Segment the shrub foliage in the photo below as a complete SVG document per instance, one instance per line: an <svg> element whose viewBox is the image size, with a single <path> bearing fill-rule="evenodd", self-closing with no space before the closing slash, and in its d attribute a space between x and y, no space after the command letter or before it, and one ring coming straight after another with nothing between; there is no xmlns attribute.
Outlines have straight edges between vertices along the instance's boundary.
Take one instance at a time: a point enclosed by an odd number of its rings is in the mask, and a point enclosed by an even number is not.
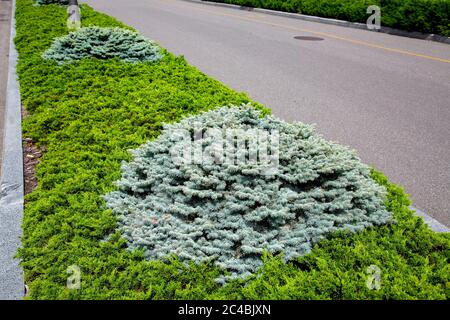
<svg viewBox="0 0 450 320"><path fill-rule="evenodd" d="M391 215L385 210L382 195L384 190L370 178L370 170L349 150L337 144L326 141L315 133L312 127L301 123L289 124L272 117L260 117L260 113L250 106L221 108L184 119L180 123L167 126L158 139L147 144L134 152L135 160L123 166L123 178L118 184L120 190L107 196L108 206L120 216L121 229L131 248L144 248L146 257L150 259L161 259L174 252L183 259L199 262L214 258L217 265L231 272L233 276L245 276L256 271L262 264L261 256L264 249L273 254L283 253L286 260L311 252L312 245L332 232L345 230L360 231L365 227L387 223ZM183 133L195 132L199 128L217 131L218 135L211 135L192 141L194 149L215 157L186 162L174 160L173 152L179 144L183 145ZM261 140L263 132L268 134L276 132L280 138L265 142L273 148L265 148L260 153L268 151L279 154L279 162L270 172L267 163L246 159L251 153L258 154L257 144L251 149L251 142ZM243 156L241 163L235 159L220 159L224 153ZM228 135L234 132L241 141L240 146L236 146L233 137L223 146Z"/></svg>
<svg viewBox="0 0 450 320"><path fill-rule="evenodd" d="M358 22L365 23L369 16L366 12L369 5L378 5L381 9L381 25L411 31L416 31L425 33L438 34L445 36L450 37L450 0L208 0L215 2L220 2L245 6L265 8L269 9L345 20L353 22Z"/></svg>
<svg viewBox="0 0 450 320"><path fill-rule="evenodd" d="M159 61L163 56L159 47L153 42L145 38L137 32L117 27L110 28L92 27L86 27L70 33L65 36L57 38L48 50L42 55L46 59L56 61L58 64L90 57L100 59L110 59L116 57L126 62L150 61L152 62Z"/></svg>
<svg viewBox="0 0 450 320"><path fill-rule="evenodd" d="M50 46L54 38L66 34L66 8L56 6L33 6L33 0L17 0L17 35L15 40L19 55L18 69L22 100L30 115L24 121L24 134L48 149L37 168L38 188L26 198L22 244L20 254L31 299L207 299L216 298L263 299L267 298L402 299L449 299L449 237L431 232L420 218L415 217L408 208L409 202L401 189L392 185L379 173L372 174L378 183L387 186L387 207L398 223L371 228L352 234L337 234L315 245L311 252L285 265L280 257L265 256L264 265L256 275L244 280L235 279L222 287L214 280L224 274L210 262L186 265L175 258L147 261L142 250L126 251L126 240L117 232L104 241L117 227L117 217L106 206L102 196L115 190L114 184L121 176L121 162L131 160L127 150L136 148L159 135L163 123L179 121L185 115L194 114L231 103L238 105L249 101L246 95L237 93L188 65L184 60L167 53L159 63L124 63L117 59L103 60L84 59L75 64L58 65L42 58L42 52ZM83 5L83 26L95 25L103 27L127 27L114 19ZM369 290L366 286L366 268L372 264L378 265L382 271L382 284L380 290ZM81 290L66 289L67 268L75 264L81 268Z"/></svg>

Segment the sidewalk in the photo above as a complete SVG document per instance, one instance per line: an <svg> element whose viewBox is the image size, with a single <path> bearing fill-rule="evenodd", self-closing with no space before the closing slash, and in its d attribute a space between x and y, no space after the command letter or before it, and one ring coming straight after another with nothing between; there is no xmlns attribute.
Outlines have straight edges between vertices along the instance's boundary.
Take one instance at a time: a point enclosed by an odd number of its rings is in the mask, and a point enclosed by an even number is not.
<svg viewBox="0 0 450 320"><path fill-rule="evenodd" d="M21 133L21 118L19 86L16 74L17 53L12 41L15 34L13 14L14 15L15 0L2 0L0 4L0 98L1 139L0 148L2 153L1 158L0 193L0 300L22 299L24 292L24 283L23 272L15 256L21 244L20 239L22 232L21 228L23 212L23 159Z"/></svg>
<svg viewBox="0 0 450 320"><path fill-rule="evenodd" d="M0 176L1 176L3 153L4 120L5 116L6 95L6 91L8 72L8 58L9 54L10 34L11 12L11 1L0 1Z"/></svg>

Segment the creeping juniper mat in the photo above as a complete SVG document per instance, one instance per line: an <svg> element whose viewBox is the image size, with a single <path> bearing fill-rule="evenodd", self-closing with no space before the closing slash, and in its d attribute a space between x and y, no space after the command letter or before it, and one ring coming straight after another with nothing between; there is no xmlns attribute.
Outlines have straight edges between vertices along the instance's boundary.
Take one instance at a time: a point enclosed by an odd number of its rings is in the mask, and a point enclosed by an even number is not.
<svg viewBox="0 0 450 320"><path fill-rule="evenodd" d="M175 124L167 125L158 139L148 143L133 152L134 160L122 165L122 178L117 184L120 189L106 196L107 204L119 217L120 228L131 249L144 247L146 258L152 260L175 254L184 260L193 260L197 262L213 259L218 266L230 272L232 277L243 277L256 271L262 264L261 257L265 249L271 253L283 253L286 261L310 252L313 244L332 232L343 230L358 231L370 226L384 224L393 220L383 203L385 190L371 179L369 168L360 161L353 151L324 139L315 132L312 126L299 123L290 124L269 116L261 117L261 113L250 106L244 105L239 107L225 107L186 118ZM279 136L278 163L276 170L259 161L250 161L251 143L260 139L261 132ZM183 132L193 133L214 129L219 135L206 135L192 143L191 153L186 148L183 158L180 146L187 146ZM234 150L237 156L244 151L245 162L225 161L218 150ZM229 135L230 128L244 136L241 151L234 139L230 140L235 149L227 148L226 139ZM199 146L204 156L203 161L194 155ZM272 156L276 154L276 150L267 149ZM193 155L189 162L186 154Z"/></svg>
<svg viewBox="0 0 450 320"><path fill-rule="evenodd" d="M110 59L116 57L126 62L140 62L148 61L155 62L161 60L163 56L159 47L152 41L147 39L138 33L127 29L116 27L93 27L82 28L56 39L51 46L42 56L46 59L55 61L59 64L90 57L100 59Z"/></svg>
<svg viewBox="0 0 450 320"><path fill-rule="evenodd" d="M263 266L249 278L229 280L224 287L215 280L224 274L213 262L183 263L178 258L145 260L144 249L126 251L127 243L117 228L117 215L105 208L103 196L118 188L113 185L121 176L120 162L133 160L127 149L136 149L147 141L157 139L163 128L162 123L173 123L188 115L195 115L222 105L252 102L245 94L234 91L189 65L183 57L176 57L163 49L165 56L161 63L124 63L118 59L84 59L62 67L41 58L56 37L67 35L67 7L54 5L34 6L35 0L16 0L16 19L17 35L15 42L19 55L18 72L20 80L21 100L29 115L24 120L23 133L45 151L36 169L38 188L26 197L23 227L22 245L18 253L29 292L27 299L144 299L224 300L298 299L302 300L319 299L450 299L450 234L434 232L409 209L411 202L401 187L394 185L380 172L371 169L371 178L387 190L385 205L396 221L357 232L336 232L315 244L311 252L287 263L280 256L263 255ZM86 4L80 4L84 26L117 27L130 28L113 18L94 10ZM380 266L382 286L378 291L367 287L367 268L372 265ZM79 266L81 271L81 290L67 289L67 268L73 265ZM270 112L254 101L254 107Z"/></svg>

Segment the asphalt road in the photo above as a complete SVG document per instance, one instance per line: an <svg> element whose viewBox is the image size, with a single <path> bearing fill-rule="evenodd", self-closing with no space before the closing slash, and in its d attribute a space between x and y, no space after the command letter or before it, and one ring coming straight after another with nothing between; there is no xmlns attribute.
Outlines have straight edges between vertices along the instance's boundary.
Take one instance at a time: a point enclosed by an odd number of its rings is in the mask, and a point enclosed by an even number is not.
<svg viewBox="0 0 450 320"><path fill-rule="evenodd" d="M411 196L416 206L448 226L450 225L450 45L275 16L177 0L85 0L95 8L116 17L176 54L185 56L188 61L205 73L240 91L245 91L252 98L271 108L275 115L289 121L316 123L318 131L328 138L356 149L364 162L374 165L387 174L391 181L401 184ZM324 38L320 41L295 40L294 36L312 36Z"/></svg>

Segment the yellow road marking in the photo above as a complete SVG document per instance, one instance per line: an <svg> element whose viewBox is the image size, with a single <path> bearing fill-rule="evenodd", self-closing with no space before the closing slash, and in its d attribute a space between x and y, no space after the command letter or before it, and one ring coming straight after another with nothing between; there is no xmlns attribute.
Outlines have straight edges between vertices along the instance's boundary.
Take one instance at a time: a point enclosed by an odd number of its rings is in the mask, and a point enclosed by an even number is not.
<svg viewBox="0 0 450 320"><path fill-rule="evenodd" d="M299 32L305 32L330 38L348 42L369 47L380 49L387 51L394 52L406 55L418 57L427 59L446 63L450 63L450 60L441 58L418 53L406 51L405 50L387 47L380 45L363 41L358 40L340 36L323 32L316 31L308 29L294 27L282 24L271 22L263 21L259 19L250 17L245 17L240 15L218 12L210 10L203 8L196 8L199 10L214 14L236 18L242 20L250 21L282 28L291 30Z"/></svg>

